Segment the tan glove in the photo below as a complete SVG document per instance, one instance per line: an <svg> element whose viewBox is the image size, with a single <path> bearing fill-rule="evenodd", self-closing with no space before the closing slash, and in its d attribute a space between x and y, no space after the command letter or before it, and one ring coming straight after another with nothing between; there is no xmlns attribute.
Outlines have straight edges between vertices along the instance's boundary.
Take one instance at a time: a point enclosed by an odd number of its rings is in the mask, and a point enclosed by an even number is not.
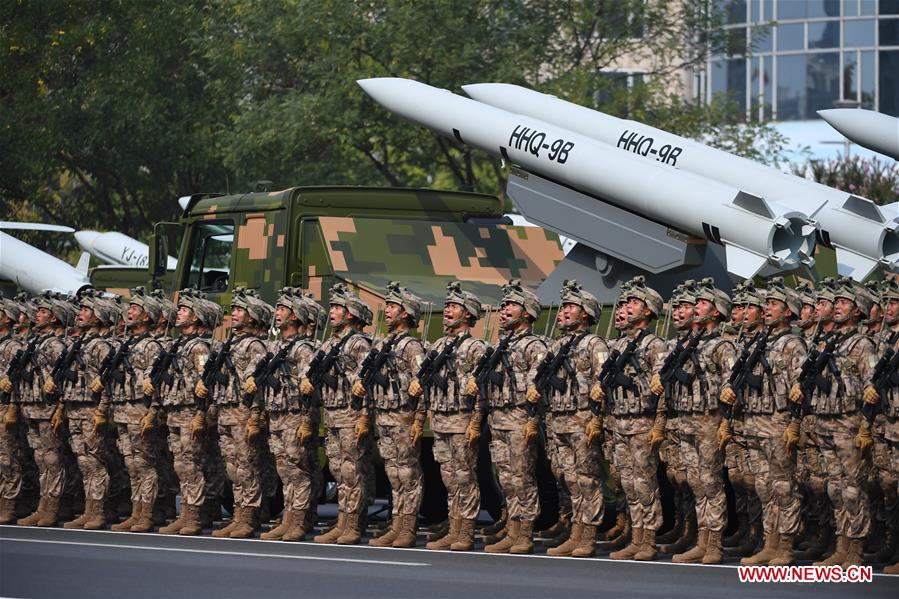
<svg viewBox="0 0 899 599"><path fill-rule="evenodd" d="M197 410L191 421L191 437L194 442L197 442L203 434L206 428L206 414L201 410Z"/></svg>
<svg viewBox="0 0 899 599"><path fill-rule="evenodd" d="M143 394L146 396L153 396L155 393L155 389L151 379L148 377L143 379Z"/></svg>
<svg viewBox="0 0 899 599"><path fill-rule="evenodd" d="M257 390L257 386L254 377L250 375L247 379L244 384L244 392L249 395L255 395Z"/></svg>
<svg viewBox="0 0 899 599"><path fill-rule="evenodd" d="M367 413L363 413L357 420L355 425L355 429L357 444L357 446L361 446L365 439L370 433L370 419Z"/></svg>
<svg viewBox="0 0 899 599"><path fill-rule="evenodd" d="M535 385L531 385L528 389L526 395L526 400L530 403L535 404L539 402L541 398L540 394Z"/></svg>
<svg viewBox="0 0 899 599"><path fill-rule="evenodd" d="M478 397L479 393L477 383L474 377L468 379L463 394L470 397Z"/></svg>
<svg viewBox="0 0 899 599"><path fill-rule="evenodd" d="M606 394L601 385L597 382L592 386L590 393L590 399L596 403L600 403L604 402L606 398Z"/></svg>
<svg viewBox="0 0 899 599"><path fill-rule="evenodd" d="M58 389L53 379L49 377L45 382L42 388L43 392L49 395L54 395L57 393Z"/></svg>
<svg viewBox="0 0 899 599"><path fill-rule="evenodd" d="M305 444L313 435L313 430L310 422L308 418L304 418L301 422L297 429L296 434L297 438L301 444Z"/></svg>
<svg viewBox="0 0 899 599"><path fill-rule="evenodd" d="M719 396L719 402L732 406L736 403L736 394L731 387L725 387L721 392Z"/></svg>
<svg viewBox="0 0 899 599"><path fill-rule="evenodd" d="M140 433L142 438L145 438L150 435L155 428L157 416L157 409L154 407L150 407L147 412L142 418L140 422L141 428Z"/></svg>
<svg viewBox="0 0 899 599"><path fill-rule="evenodd" d="M314 387L311 382L308 378L303 378L300 383L299 392L304 396L309 396L313 395L314 391Z"/></svg>
<svg viewBox="0 0 899 599"><path fill-rule="evenodd" d="M18 409L16 405L10 404L7 408L6 412L4 416L3 422L6 429L13 429L17 426L18 420Z"/></svg>
<svg viewBox="0 0 899 599"><path fill-rule="evenodd" d="M791 451L798 445L800 438L800 420L792 420L787 427L783 435L783 440L787 451Z"/></svg>
<svg viewBox="0 0 899 599"><path fill-rule="evenodd" d="M0 381L0 390L7 394L12 393L13 389L13 385L11 379L8 377L3 377Z"/></svg>
<svg viewBox="0 0 899 599"><path fill-rule="evenodd" d="M198 379L195 387L194 392L196 396L202 399L206 399L208 396L208 389L205 385L202 379Z"/></svg>
<svg viewBox="0 0 899 599"><path fill-rule="evenodd" d="M479 417L473 417L469 422L465 433L467 441L470 447L474 447L478 445L479 440L481 436L481 421Z"/></svg>
<svg viewBox="0 0 899 599"><path fill-rule="evenodd" d="M104 387L99 377L95 377L91 382L89 386L90 390L95 393L100 393L103 391Z"/></svg>
<svg viewBox="0 0 899 599"><path fill-rule="evenodd" d="M649 442L652 450L655 451L666 438L665 433L665 426L660 423L656 423L652 428L649 435Z"/></svg>
<svg viewBox="0 0 899 599"><path fill-rule="evenodd" d="M881 398L878 392L874 387L869 385L864 389L863 398L864 402L871 405L875 405L879 403Z"/></svg>
<svg viewBox="0 0 899 599"><path fill-rule="evenodd" d="M604 433L603 428L603 421L602 416L592 415L585 428L588 443L591 444L602 438Z"/></svg>
<svg viewBox="0 0 899 599"><path fill-rule="evenodd" d="M423 394L423 390L420 382L418 378L413 378L409 386L408 390L408 394L413 397L419 397Z"/></svg>
<svg viewBox="0 0 899 599"><path fill-rule="evenodd" d="M804 394L799 383L794 383L790 390L789 395L789 399L794 403L804 403Z"/></svg>
<svg viewBox="0 0 899 599"><path fill-rule="evenodd" d="M719 425L717 431L717 437L719 450L723 450L729 441L732 439L733 435L730 425L730 423L727 419L723 419Z"/></svg>
<svg viewBox="0 0 899 599"><path fill-rule="evenodd" d="M859 449L862 456L867 457L870 453L873 442L869 425L865 420L861 426L855 438L855 446Z"/></svg>
<svg viewBox="0 0 899 599"><path fill-rule="evenodd" d="M55 409L51 418L51 426L54 432L58 434L63 426L65 421L65 412L64 408L62 404L57 404Z"/></svg>
<svg viewBox="0 0 899 599"><path fill-rule="evenodd" d="M412 425L412 429L411 442L413 446L418 445L423 434L423 422L416 417Z"/></svg>
<svg viewBox="0 0 899 599"><path fill-rule="evenodd" d="M526 445L529 445L537 439L539 435L539 417L535 416L529 418L524 428L523 434Z"/></svg>
<svg viewBox="0 0 899 599"><path fill-rule="evenodd" d="M92 419L93 425L95 431L101 431L107 426L108 422L105 412L101 409L98 408L94 413Z"/></svg>
<svg viewBox="0 0 899 599"><path fill-rule="evenodd" d="M650 382L650 390L653 394L657 396L661 396L664 392L664 386L658 373L652 375Z"/></svg>
<svg viewBox="0 0 899 599"><path fill-rule="evenodd" d="M355 397L360 398L365 397L366 394L364 385L361 381L357 380L352 387L351 392Z"/></svg>
<svg viewBox="0 0 899 599"><path fill-rule="evenodd" d="M255 413L251 413L246 424L246 440L250 442L254 441L262 432L259 415Z"/></svg>

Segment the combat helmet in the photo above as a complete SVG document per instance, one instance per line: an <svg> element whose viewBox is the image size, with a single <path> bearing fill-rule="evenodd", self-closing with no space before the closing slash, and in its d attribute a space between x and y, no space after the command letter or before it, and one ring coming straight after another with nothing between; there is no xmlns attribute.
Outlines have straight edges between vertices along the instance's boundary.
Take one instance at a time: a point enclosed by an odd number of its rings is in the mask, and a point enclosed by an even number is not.
<svg viewBox="0 0 899 599"><path fill-rule="evenodd" d="M335 305L342 306L364 326L371 325L373 315L370 307L355 294L349 290L344 283L337 283L331 287L329 295L329 301L330 305Z"/></svg>
<svg viewBox="0 0 899 599"><path fill-rule="evenodd" d="M599 320L601 313L601 308L599 303L595 296L584 289L577 280L572 279L564 281L560 294L560 304L574 304L581 307L594 323Z"/></svg>
<svg viewBox="0 0 899 599"><path fill-rule="evenodd" d="M0 311L4 312L13 322L15 324L17 324L21 310L17 303L0 295Z"/></svg>
<svg viewBox="0 0 899 599"><path fill-rule="evenodd" d="M461 283L457 281L452 281L447 284L445 301L444 304L455 303L461 305L469 315L475 319L481 318L481 303L478 297L474 294L468 291L462 290Z"/></svg>
<svg viewBox="0 0 899 599"><path fill-rule="evenodd" d="M301 288L283 287L279 292L276 302L276 306L283 306L291 311L299 322L304 325L308 323L310 319L310 313L309 308L303 297Z"/></svg>
<svg viewBox="0 0 899 599"><path fill-rule="evenodd" d="M215 313L210 310L210 306L206 302L206 293L192 288L185 288L179 292L178 296L177 307L186 307L191 310L201 326L207 327L214 326L216 321Z"/></svg>
<svg viewBox="0 0 899 599"><path fill-rule="evenodd" d="M873 302L865 289L857 284L850 277L841 277L837 280L833 293L834 297L834 301L839 298L847 299L853 302L859 310L862 316L866 318L869 314Z"/></svg>
<svg viewBox="0 0 899 599"><path fill-rule="evenodd" d="M413 328L417 326L421 316L421 308L422 300L406 288L401 286L397 281L390 281L387 286L387 291L385 297L385 302L398 304L409 316L409 323Z"/></svg>
<svg viewBox="0 0 899 599"><path fill-rule="evenodd" d="M653 317L657 318L662 312L664 304L664 300L658 292L645 284L645 279L642 275L635 277L625 284L627 288L622 295L626 301L633 299L638 299L644 302L651 312ZM626 289L623 285L622 290Z"/></svg>
<svg viewBox="0 0 899 599"><path fill-rule="evenodd" d="M78 296L78 303L80 307L86 307L92 311L94 315L101 324L105 326L111 325L116 321L117 315L115 312L117 309L112 303L102 297L99 291L92 289L83 289Z"/></svg>
<svg viewBox="0 0 899 599"><path fill-rule="evenodd" d="M700 280L697 285L695 296L697 300L702 299L706 300L712 303L719 312L719 320L727 320L730 316L732 304L730 299L726 293L715 287L714 278L707 277Z"/></svg>
<svg viewBox="0 0 899 599"><path fill-rule="evenodd" d="M308 292L302 292L302 299L307 308L309 316L309 323L314 324L317 330L321 330L325 327L327 320L327 312L323 306L318 302L315 299L312 293Z"/></svg>
<svg viewBox="0 0 899 599"><path fill-rule="evenodd" d="M766 299L771 299L778 300L784 303L793 315L793 318L798 318L801 313L803 302L800 298L799 294L785 285L783 277L772 277L769 281L765 291L766 295Z"/></svg>
<svg viewBox="0 0 899 599"><path fill-rule="evenodd" d="M525 312L530 316L533 321L540 317L541 306L540 301L534 293L522 286L520 279L510 279L508 283L502 286L502 291L501 304L512 303L516 303L524 307Z"/></svg>
<svg viewBox="0 0 899 599"><path fill-rule="evenodd" d="M139 306L149 317L151 326L159 322L162 311L162 307L156 298L146 293L146 288L142 286L138 286L130 289L129 304L133 304Z"/></svg>

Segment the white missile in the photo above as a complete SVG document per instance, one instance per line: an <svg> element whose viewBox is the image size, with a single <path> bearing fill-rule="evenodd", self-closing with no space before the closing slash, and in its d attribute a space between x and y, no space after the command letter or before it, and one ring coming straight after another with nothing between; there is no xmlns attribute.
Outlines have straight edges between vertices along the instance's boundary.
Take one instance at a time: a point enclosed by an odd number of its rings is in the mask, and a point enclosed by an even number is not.
<svg viewBox="0 0 899 599"><path fill-rule="evenodd" d="M75 233L75 237L80 246L93 256L108 264L144 268L148 267L149 255L149 247L137 240L118 232L100 232L88 230L83 230ZM167 259L167 269L174 270L177 266L177 260L169 255Z"/></svg>
<svg viewBox="0 0 899 599"><path fill-rule="evenodd" d="M775 212L795 210L808 215L820 223L819 241L835 249L839 273L862 281L880 264L894 270L899 266L899 224L886 215L870 200L803 179L679 136L633 121L621 119L538 92L510 84L487 83L462 86L467 94L476 100L507 111L542 119L560 127L570 128L649 164L661 164L708 178L740 189L747 193L766 199Z"/></svg>
<svg viewBox="0 0 899 599"><path fill-rule="evenodd" d="M818 115L834 128L848 139L861 146L899 160L899 119L875 111L859 109L828 109L817 111Z"/></svg>
<svg viewBox="0 0 899 599"><path fill-rule="evenodd" d="M76 269L67 263L20 240L0 231L0 278L12 281L16 286L34 294L49 290L71 294L90 284L86 271L87 264L85 260L79 262L81 269Z"/></svg>
<svg viewBox="0 0 899 599"><path fill-rule="evenodd" d="M693 236L706 238L725 245L728 271L742 277L752 277L768 264L785 271L812 262L815 229L803 213L796 211L776 214L763 198L700 176L655 164L644 163L635 157L572 131L537 119L514 114L414 81L396 78L358 80L359 85L378 103L402 117L473 147L484 150L535 174Z"/></svg>

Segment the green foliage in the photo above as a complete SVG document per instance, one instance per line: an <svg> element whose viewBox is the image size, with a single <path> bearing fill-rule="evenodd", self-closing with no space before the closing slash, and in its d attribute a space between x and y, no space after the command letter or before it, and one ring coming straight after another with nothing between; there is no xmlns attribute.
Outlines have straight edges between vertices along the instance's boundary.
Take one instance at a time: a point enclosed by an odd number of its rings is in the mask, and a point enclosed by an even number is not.
<svg viewBox="0 0 899 599"><path fill-rule="evenodd" d="M468 82L503 81L531 86L579 103L696 138L759 160L775 160L779 152L776 137L763 125L743 125L734 106L720 100L706 106L682 100L683 71L727 45L720 14L710 10L708 0L685 0L679 3L614 0L536 2L532 0L379 0L285 0L277 3L246 0L182 0L175 2L132 2L117 0L9 0L0 6L0 213L11 218L63 223L78 228L116 230L145 239L153 222L177 216L177 196L198 192L246 190L258 179L272 179L276 188L307 184L365 184L432 187L502 193L506 176L499 161L397 119L372 102L355 83L356 79L380 76L407 77L457 92ZM612 69L635 56L649 60L649 73L631 86L600 70ZM70 241L41 244L60 254Z"/></svg>
<svg viewBox="0 0 899 599"><path fill-rule="evenodd" d="M805 177L809 177L815 181L831 187L859 195L882 205L896 202L899 198L899 165L895 162L885 162L876 157L864 158L858 156L843 157L833 160L811 160L806 165L794 166L794 174Z"/></svg>

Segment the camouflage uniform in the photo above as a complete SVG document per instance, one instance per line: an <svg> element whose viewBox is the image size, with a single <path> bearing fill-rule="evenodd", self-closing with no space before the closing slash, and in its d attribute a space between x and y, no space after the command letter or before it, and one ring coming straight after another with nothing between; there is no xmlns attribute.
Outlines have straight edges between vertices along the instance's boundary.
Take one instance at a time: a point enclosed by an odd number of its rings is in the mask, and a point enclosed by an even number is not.
<svg viewBox="0 0 899 599"><path fill-rule="evenodd" d="M0 414L3 420L0 424L0 520L5 524L13 521L15 517L15 504L21 490L23 473L19 457L21 451L20 442L20 428L18 424L18 392L12 388L10 393L2 393L7 398L0 407ZM26 349L26 343L14 336L11 328L0 340L0 377L5 376L16 353ZM7 311L10 317L18 318L19 311L15 304L0 297L0 312Z"/></svg>

